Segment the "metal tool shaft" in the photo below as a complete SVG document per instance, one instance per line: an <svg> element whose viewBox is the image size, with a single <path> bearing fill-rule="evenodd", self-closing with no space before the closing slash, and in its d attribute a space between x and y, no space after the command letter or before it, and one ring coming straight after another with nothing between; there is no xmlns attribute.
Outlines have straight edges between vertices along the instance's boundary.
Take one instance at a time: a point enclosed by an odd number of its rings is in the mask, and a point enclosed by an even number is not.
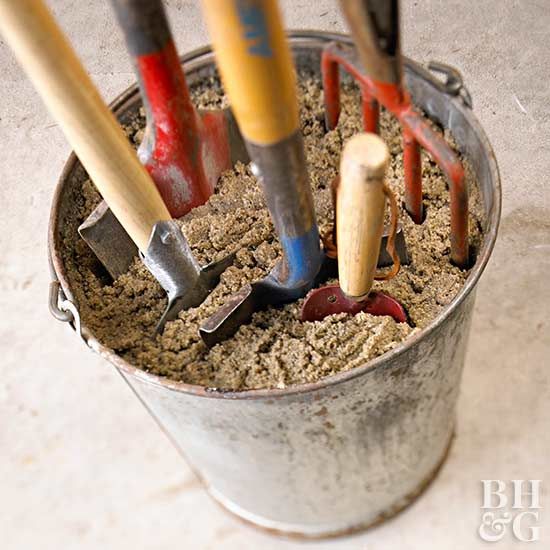
<svg viewBox="0 0 550 550"><path fill-rule="evenodd" d="M311 285L320 268L321 262L320 242L307 170L302 138L298 130L288 138L273 145L257 145L247 142L247 147L254 164L256 173L260 180L269 211L283 250L284 264L276 266L274 274L276 278L282 285L293 288Z"/></svg>
<svg viewBox="0 0 550 550"><path fill-rule="evenodd" d="M265 278L245 287L201 326L201 334L207 344L211 345L231 335L257 311L269 305L277 305L294 300L306 294L313 286L322 264L323 257L316 220L303 143L300 132L296 83L290 52L276 1L246 2L235 0L203 0L206 18L215 47L217 60L225 87L230 98L256 174L260 181L271 217L283 251L283 258Z"/></svg>
<svg viewBox="0 0 550 550"><path fill-rule="evenodd" d="M303 144L300 133L298 104L296 92L296 79L281 17L276 0L245 2L237 0L203 0L206 21L215 46L217 63L251 159L261 182L267 205L284 253L284 261L275 267L271 275L281 286L290 289L303 288L305 293L310 288L320 268L322 256ZM278 302L276 292L273 296L274 303Z"/></svg>
<svg viewBox="0 0 550 550"><path fill-rule="evenodd" d="M402 79L402 62L400 48L399 15L399 0L340 0L340 4L359 49L362 64L370 78L377 81L401 85Z"/></svg>

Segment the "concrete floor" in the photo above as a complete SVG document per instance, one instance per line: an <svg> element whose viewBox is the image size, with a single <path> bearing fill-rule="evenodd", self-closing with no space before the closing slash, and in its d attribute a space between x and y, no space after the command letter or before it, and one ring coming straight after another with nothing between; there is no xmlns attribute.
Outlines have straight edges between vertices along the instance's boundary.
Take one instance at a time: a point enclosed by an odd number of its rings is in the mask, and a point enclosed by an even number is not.
<svg viewBox="0 0 550 550"><path fill-rule="evenodd" d="M480 479L543 479L542 507L549 507L550 443L549 330L550 288L547 275L550 265L550 118L548 113L550 70L547 46L550 42L550 5L542 0L407 0L403 2L404 53L420 61L440 59L459 67L473 96L475 112L486 129L499 161L504 189L503 220L493 259L481 280L458 413L457 438L439 478L415 504L392 521L360 536L306 545L274 539L243 526L222 512L200 488L190 471L114 370L84 347L67 327L53 320L47 311L48 273L46 257L46 227L53 188L70 148L2 42L0 46L0 139L4 153L0 162L1 188L0 333L2 364L0 383L0 547L7 549L122 549L163 548L286 549L297 548L474 549L488 546L476 535L481 517ZM48 0L106 99L112 99L135 79L110 8L106 1ZM287 27L344 30L335 0L298 1L283 1ZM185 52L208 42L195 1L165 0L180 50ZM541 510L542 540L532 548L550 548L550 513ZM494 548L516 548L508 534Z"/></svg>

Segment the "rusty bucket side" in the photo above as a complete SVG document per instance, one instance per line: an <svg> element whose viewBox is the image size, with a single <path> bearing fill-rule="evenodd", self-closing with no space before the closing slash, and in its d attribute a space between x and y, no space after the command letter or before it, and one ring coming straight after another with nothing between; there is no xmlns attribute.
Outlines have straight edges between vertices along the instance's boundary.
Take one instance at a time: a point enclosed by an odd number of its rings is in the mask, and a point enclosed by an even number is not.
<svg viewBox="0 0 550 550"><path fill-rule="evenodd" d="M414 499L431 480L444 459L452 437L456 404L475 297L475 287L494 247L500 216L500 181L495 158L487 138L456 86L447 87L416 63L405 60L405 76L414 102L444 127L451 130L461 150L468 156L479 181L487 219L485 238L475 264L462 290L430 325L388 353L360 367L313 383L284 389L225 392L174 382L144 373L98 342L86 325L81 325L66 267L70 252L63 249L62 232L76 230L78 220L73 220L71 205L78 199L81 168L74 156L69 159L54 197L49 232L50 257L55 280L52 285L52 305L58 316L71 322L89 346L113 364L200 477L213 497L244 520L275 532L309 538L338 535L373 525L396 513ZM348 36L331 33L301 31L289 34L298 70L319 74L322 48L329 42L336 40L351 44ZM189 86L215 74L214 56L208 47L184 56L183 62ZM135 85L111 105L123 122L141 106Z"/></svg>

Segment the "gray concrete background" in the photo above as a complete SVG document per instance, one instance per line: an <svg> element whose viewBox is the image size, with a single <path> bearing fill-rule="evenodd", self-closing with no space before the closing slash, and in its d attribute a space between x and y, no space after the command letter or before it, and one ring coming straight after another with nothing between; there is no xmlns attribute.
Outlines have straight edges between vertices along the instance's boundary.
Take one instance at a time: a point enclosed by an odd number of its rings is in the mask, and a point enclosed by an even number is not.
<svg viewBox="0 0 550 550"><path fill-rule="evenodd" d="M199 487L191 472L111 367L86 350L69 329L51 318L46 307L49 278L46 259L46 228L53 188L70 148L2 42L0 46L0 105L1 181L0 340L2 361L0 383L0 548L7 549L240 548L288 549L301 548L473 549L489 547L476 536L481 516L480 479L543 479L542 506L550 507L549 363L550 249L550 149L549 86L550 3L543 0L407 0L403 2L404 53L422 62L437 58L459 67L473 96L475 112L486 129L499 161L504 189L503 220L494 256L481 281L459 407L457 436L448 460L436 481L414 505L387 524L357 537L307 545L277 540L243 526L220 510ZM109 101L135 79L107 1L48 0L104 96ZM282 1L288 28L345 29L334 0L297 1ZM181 53L208 42L197 1L165 0ZM542 540L527 547L550 548L550 511L541 510ZM509 534L494 548L516 548Z"/></svg>

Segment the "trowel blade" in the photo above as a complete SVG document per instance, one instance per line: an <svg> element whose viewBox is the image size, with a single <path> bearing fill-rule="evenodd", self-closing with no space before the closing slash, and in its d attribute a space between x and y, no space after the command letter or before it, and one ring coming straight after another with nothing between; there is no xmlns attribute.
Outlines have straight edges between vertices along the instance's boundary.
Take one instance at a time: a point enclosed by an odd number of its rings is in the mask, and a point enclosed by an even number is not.
<svg viewBox="0 0 550 550"><path fill-rule="evenodd" d="M127 272L132 261L138 254L137 247L103 200L80 226L78 230L81 236L114 279Z"/></svg>
<svg viewBox="0 0 550 550"><path fill-rule="evenodd" d="M371 292L365 301L356 301L348 299L338 285L329 285L324 287L312 290L307 296L301 311L301 321L319 321L330 315L341 313L345 313L354 315L360 312L365 312L377 316L391 316L396 321L400 323L407 322L407 315L403 306L396 300L390 296L381 292Z"/></svg>

